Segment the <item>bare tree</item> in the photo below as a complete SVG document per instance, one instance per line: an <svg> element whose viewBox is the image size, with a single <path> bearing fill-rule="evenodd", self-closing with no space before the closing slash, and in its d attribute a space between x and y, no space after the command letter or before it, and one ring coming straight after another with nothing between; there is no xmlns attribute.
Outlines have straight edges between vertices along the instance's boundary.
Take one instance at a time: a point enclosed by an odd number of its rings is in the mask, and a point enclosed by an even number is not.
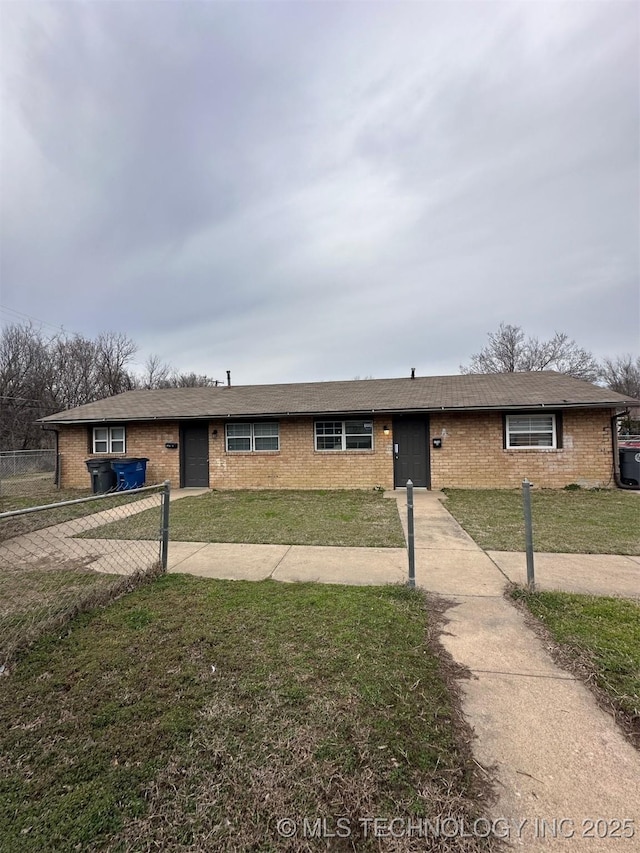
<svg viewBox="0 0 640 853"><path fill-rule="evenodd" d="M542 341L535 337L526 337L522 327L501 323L497 331L488 334L489 344L478 353L472 355L469 365L460 365L461 373L501 373L531 371L553 370L591 382L595 381L601 376L601 371L592 353L580 347L565 333L556 332L552 338Z"/></svg>
<svg viewBox="0 0 640 853"><path fill-rule="evenodd" d="M53 371L48 355L47 344L42 339L38 330L31 324L17 324L3 328L0 338L0 448L5 449L25 449L39 445L42 437L40 428L33 423L37 418L50 413L54 404L51 398L50 387Z"/></svg>
<svg viewBox="0 0 640 853"><path fill-rule="evenodd" d="M461 373L496 373L515 372L530 369L524 366L526 351L524 333L521 328L501 323L497 332L488 333L489 343L480 353L472 355L470 365L467 367L460 365Z"/></svg>
<svg viewBox="0 0 640 853"><path fill-rule="evenodd" d="M204 374L189 373L179 372L169 364L162 361L160 357L154 354L148 357L145 363L145 371L142 376L136 378L136 387L147 389L155 389L189 387L215 387L221 384L221 381Z"/></svg>
<svg viewBox="0 0 640 853"><path fill-rule="evenodd" d="M614 358L605 358L601 367L601 379L606 386L612 390L635 399L640 399L640 356L634 356L628 353ZM640 434L640 407L631 409L621 421L620 426L624 433Z"/></svg>
<svg viewBox="0 0 640 853"><path fill-rule="evenodd" d="M150 390L160 388L169 387L169 379L172 369L169 364L162 362L161 358L156 354L151 354L147 359L145 363L145 372L139 379L137 383L139 387Z"/></svg>
<svg viewBox="0 0 640 853"><path fill-rule="evenodd" d="M640 356L634 357L629 353L612 358L604 358L601 369L601 377L605 385L612 390L636 399L640 399Z"/></svg>
<svg viewBox="0 0 640 853"><path fill-rule="evenodd" d="M99 335L96 342L98 392L96 399L121 393L135 387L135 381L127 368L138 348L132 340L122 333L106 332Z"/></svg>
<svg viewBox="0 0 640 853"><path fill-rule="evenodd" d="M3 449L22 449L38 447L50 440L35 421L39 418L63 409L78 406L134 387L134 377L127 368L137 348L127 336L117 333L104 333L93 341L77 335L69 337L62 334L53 338L45 338L41 331L31 324L17 324L3 327L0 333L0 441Z"/></svg>
<svg viewBox="0 0 640 853"><path fill-rule="evenodd" d="M56 405L54 410L69 409L95 400L98 384L98 357L96 343L78 335L71 337L60 336L51 342L49 349L52 363L54 369L51 390Z"/></svg>
<svg viewBox="0 0 640 853"><path fill-rule="evenodd" d="M135 388L212 387L222 383L208 375L178 372L155 355L148 357L143 377L137 377L129 368L137 349L136 344L123 333L105 332L93 340L78 335L68 336L63 333L53 338L44 337L41 330L30 324L14 324L0 330L0 446L4 449L21 449L34 448L50 443L50 438L35 421L44 416L81 405Z"/></svg>
<svg viewBox="0 0 640 853"><path fill-rule="evenodd" d="M169 380L169 387L181 388L182 387L217 387L221 381L203 374L173 372Z"/></svg>

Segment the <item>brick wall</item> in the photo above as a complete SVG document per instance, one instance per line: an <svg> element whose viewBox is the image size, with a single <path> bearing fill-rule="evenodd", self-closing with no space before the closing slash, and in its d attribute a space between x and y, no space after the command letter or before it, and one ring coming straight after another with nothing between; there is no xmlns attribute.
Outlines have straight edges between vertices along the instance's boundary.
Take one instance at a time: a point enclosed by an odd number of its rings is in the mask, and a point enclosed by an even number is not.
<svg viewBox="0 0 640 853"><path fill-rule="evenodd" d="M221 489L260 488L372 488L377 485L393 488L392 438L383 434L383 425L391 425L391 419L374 419L374 451L318 452L314 451L314 429L312 419L280 419L280 452L226 453L224 422L213 421L209 426L210 487ZM180 485L179 451L165 448L165 442L179 442L179 425L174 423L132 424L126 426L126 456L147 456L147 484L169 479L175 489ZM91 458L87 427L62 427L60 432L61 475L63 488L87 488L91 484L84 460Z"/></svg>
<svg viewBox="0 0 640 853"><path fill-rule="evenodd" d="M585 486L613 486L610 414L609 410L567 411L563 415L563 448L559 450L503 450L502 417L499 413L440 414L431 416L430 438L446 433L441 450L430 449L432 487L517 487L526 475L538 486L556 488L575 483ZM226 453L224 422L212 421L209 426L210 487L220 489L257 488L393 488L393 437L384 435L383 426L393 424L390 416L374 418L374 451L315 452L313 419L285 418L280 420L280 452ZM147 484L169 479L175 489L180 485L180 450L165 448L165 442L179 442L178 422L156 422L148 424L133 423L126 426L126 456L148 457ZM84 461L90 458L87 427L61 427L59 440L62 486L87 488L91 482Z"/></svg>
<svg viewBox="0 0 640 853"><path fill-rule="evenodd" d="M563 412L563 448L558 450L507 450L503 448L503 421L501 413L446 414L431 416L430 425L431 437L439 436L446 430L441 450L431 449L432 488L453 487L518 487L526 476L538 487L559 488L575 482L585 487L613 487L612 465L611 412L607 410L583 410Z"/></svg>
<svg viewBox="0 0 640 853"><path fill-rule="evenodd" d="M179 427L177 422L155 422L126 424L126 453L109 455L114 459L121 457L148 457L146 483L151 484L169 479L174 487L179 487L179 449L166 449L165 442L179 442ZM89 451L91 427L70 427L62 426L59 433L59 451L61 458L61 484L63 488L90 488L90 477L85 464L86 459L106 456L106 454L93 454Z"/></svg>
<svg viewBox="0 0 640 853"><path fill-rule="evenodd" d="M393 489L392 437L383 435L384 424L391 426L391 418L374 418L374 451L314 451L314 419L291 418L280 420L280 452L225 453L225 431L223 422L212 422L210 432L210 484L212 488L226 489L247 488L372 488L377 485ZM212 436L213 429L217 429L217 437Z"/></svg>

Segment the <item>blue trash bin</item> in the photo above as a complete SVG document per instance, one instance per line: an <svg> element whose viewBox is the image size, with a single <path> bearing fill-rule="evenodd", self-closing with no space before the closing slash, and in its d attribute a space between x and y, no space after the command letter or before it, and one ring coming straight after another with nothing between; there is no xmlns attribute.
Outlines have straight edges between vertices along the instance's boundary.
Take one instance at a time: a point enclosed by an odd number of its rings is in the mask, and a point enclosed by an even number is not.
<svg viewBox="0 0 640 853"><path fill-rule="evenodd" d="M146 464L149 458L125 458L123 459L113 460L111 464L117 478L117 490L121 491L138 488L144 486L146 475Z"/></svg>

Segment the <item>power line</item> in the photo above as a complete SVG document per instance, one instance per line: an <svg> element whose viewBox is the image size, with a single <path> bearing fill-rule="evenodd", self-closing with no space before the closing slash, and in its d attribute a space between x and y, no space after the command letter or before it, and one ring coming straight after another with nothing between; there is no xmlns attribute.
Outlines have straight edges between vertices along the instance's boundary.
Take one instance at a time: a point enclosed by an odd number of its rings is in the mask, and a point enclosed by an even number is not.
<svg viewBox="0 0 640 853"><path fill-rule="evenodd" d="M31 398L25 398L20 396L16 396L0 395L0 400L10 400L24 402L29 402L33 403L42 404L44 401Z"/></svg>
<svg viewBox="0 0 640 853"><path fill-rule="evenodd" d="M28 314L6 306L0 305L0 312L16 315L20 319L24 320L25 319L37 324L45 326L55 330L80 336L80 334L71 330L55 324L50 323L41 319Z"/></svg>

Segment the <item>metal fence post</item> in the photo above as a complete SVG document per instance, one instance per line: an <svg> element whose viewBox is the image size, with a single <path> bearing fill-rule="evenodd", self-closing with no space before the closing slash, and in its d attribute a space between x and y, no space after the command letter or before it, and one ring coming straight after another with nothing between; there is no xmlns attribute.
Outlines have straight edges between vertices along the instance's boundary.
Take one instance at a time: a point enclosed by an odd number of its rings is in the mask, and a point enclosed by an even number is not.
<svg viewBox="0 0 640 853"><path fill-rule="evenodd" d="M526 477L522 484L525 531L526 558L527 574L527 585L532 592L535 587L534 557L532 521L531 500L531 488L533 485Z"/></svg>
<svg viewBox="0 0 640 853"><path fill-rule="evenodd" d="M407 496L407 517L408 539L408 554L409 570L408 587L415 588L415 544L414 521L414 498L413 491L414 487L412 481L409 479L406 484Z"/></svg>
<svg viewBox="0 0 640 853"><path fill-rule="evenodd" d="M170 480L165 480L163 486L161 512L162 516L161 537L161 564L163 573L167 571L168 561L169 525L170 488Z"/></svg>

